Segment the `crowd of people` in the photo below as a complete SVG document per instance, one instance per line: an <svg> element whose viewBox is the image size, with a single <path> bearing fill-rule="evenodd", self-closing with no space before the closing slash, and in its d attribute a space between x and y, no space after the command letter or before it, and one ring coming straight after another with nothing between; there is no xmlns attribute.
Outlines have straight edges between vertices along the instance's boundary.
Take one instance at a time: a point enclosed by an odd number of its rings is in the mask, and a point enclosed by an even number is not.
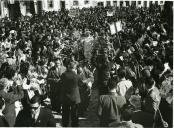
<svg viewBox="0 0 174 128"><path fill-rule="evenodd" d="M107 16L107 11L112 9L100 7L79 9L78 14L73 17L69 15L69 11L64 9L57 12L44 12L40 15L27 16L23 16L13 19L6 17L0 20L0 94L0 126L45 127L55 127L56 123L51 111L55 111L62 115L62 126L66 127L70 126L79 126L79 116L83 116L89 105L91 93L92 89L98 89L99 95L98 109L97 114L100 121L100 126L105 127L111 126L114 127L156 127L160 126L167 127L172 127L173 97L173 39L168 22L162 16L162 12L160 6L152 5L148 8L141 8L129 7L115 8L113 16ZM112 35L110 31L110 24L120 20L123 26L122 30L117 33ZM51 105L48 104L50 98ZM71 116L71 125L69 123Z"/></svg>

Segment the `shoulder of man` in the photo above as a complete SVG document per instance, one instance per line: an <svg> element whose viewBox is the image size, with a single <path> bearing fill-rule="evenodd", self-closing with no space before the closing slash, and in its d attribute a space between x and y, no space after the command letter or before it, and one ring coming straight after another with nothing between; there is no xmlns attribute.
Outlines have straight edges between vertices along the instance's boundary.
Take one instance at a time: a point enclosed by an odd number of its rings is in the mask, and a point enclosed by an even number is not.
<svg viewBox="0 0 174 128"><path fill-rule="evenodd" d="M44 107L41 107L41 111L48 116L51 115L52 115L52 111L48 108Z"/></svg>
<svg viewBox="0 0 174 128"><path fill-rule="evenodd" d="M160 101L161 97L160 98L160 93L158 89L158 88L155 87L151 92L150 95L154 101Z"/></svg>
<svg viewBox="0 0 174 128"><path fill-rule="evenodd" d="M116 96L116 98L119 104L124 104L122 105L126 104L126 98L123 96Z"/></svg>

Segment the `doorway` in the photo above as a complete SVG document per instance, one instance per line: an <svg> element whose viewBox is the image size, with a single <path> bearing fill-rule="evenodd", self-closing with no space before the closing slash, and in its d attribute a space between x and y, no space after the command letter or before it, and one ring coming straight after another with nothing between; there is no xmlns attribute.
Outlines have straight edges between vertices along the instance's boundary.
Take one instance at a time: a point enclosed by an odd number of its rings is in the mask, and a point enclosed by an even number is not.
<svg viewBox="0 0 174 128"><path fill-rule="evenodd" d="M98 2L98 7L104 7L104 3L102 2Z"/></svg>
<svg viewBox="0 0 174 128"><path fill-rule="evenodd" d="M65 1L60 1L60 7L61 9L65 9Z"/></svg>

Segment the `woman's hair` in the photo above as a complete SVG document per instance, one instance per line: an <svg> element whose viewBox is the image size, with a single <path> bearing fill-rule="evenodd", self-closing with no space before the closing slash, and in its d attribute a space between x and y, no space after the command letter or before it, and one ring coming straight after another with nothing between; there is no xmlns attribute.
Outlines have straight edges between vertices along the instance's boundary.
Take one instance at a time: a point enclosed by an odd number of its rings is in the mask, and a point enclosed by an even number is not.
<svg viewBox="0 0 174 128"><path fill-rule="evenodd" d="M15 75L15 71L12 67L8 67L4 73L4 77L8 79L12 79Z"/></svg>
<svg viewBox="0 0 174 128"><path fill-rule="evenodd" d="M122 78L126 77L126 70L123 68L119 68L118 71L118 75L121 79Z"/></svg>

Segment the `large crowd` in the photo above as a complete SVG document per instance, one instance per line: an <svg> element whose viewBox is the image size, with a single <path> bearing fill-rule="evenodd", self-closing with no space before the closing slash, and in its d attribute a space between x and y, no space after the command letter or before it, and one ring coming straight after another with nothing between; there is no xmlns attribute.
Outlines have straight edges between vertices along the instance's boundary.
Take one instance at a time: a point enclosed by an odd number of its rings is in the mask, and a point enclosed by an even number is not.
<svg viewBox="0 0 174 128"><path fill-rule="evenodd" d="M97 114L100 121L100 126L105 127L111 126L116 127L172 127L173 113L173 39L168 22L162 16L161 6L153 5L148 8L141 8L129 7L115 8L113 16L107 16L107 11L113 9L109 7L104 8L100 7L78 9L78 14L73 17L69 15L70 11L66 10L61 10L57 12L45 12L43 11L41 15L23 16L13 19L7 17L0 19L0 101L0 126L7 127L21 126L24 127L55 127L56 123L51 111L55 111L62 115L62 126L66 127L69 126L79 126L79 116L83 116L87 110L89 105L91 93L93 89L97 89L99 93L98 108ZM111 35L110 28L110 23L121 21L123 26L121 31ZM69 123L71 116L71 125Z"/></svg>

